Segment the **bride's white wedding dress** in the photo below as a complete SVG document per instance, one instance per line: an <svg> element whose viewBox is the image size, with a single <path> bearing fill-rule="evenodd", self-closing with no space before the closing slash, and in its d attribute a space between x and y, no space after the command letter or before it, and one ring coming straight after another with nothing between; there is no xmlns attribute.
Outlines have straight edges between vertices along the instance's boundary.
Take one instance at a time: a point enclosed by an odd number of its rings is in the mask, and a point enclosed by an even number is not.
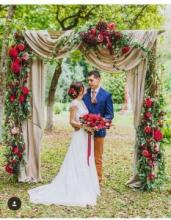
<svg viewBox="0 0 171 220"><path fill-rule="evenodd" d="M30 201L37 204L43 204L47 205L54 204L70 206L77 206L86 207L86 205L96 205L96 200L98 195L100 195L100 190L98 178L95 164L94 155L94 140L93 135L91 141L91 155L89 159L89 167L87 161L87 156L88 136L87 132L81 128L81 129L73 132L71 143L67 152L64 160L58 173L55 177L50 184L44 185L28 190L30 197ZM73 100L69 106L77 106L76 120L79 120L79 117L89 112L88 111L82 100Z"/></svg>

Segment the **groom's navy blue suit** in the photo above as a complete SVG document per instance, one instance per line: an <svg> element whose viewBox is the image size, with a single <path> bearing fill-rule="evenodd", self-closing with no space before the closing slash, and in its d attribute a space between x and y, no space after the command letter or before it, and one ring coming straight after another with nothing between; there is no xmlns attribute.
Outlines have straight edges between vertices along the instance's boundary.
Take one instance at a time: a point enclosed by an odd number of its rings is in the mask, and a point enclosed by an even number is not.
<svg viewBox="0 0 171 220"><path fill-rule="evenodd" d="M100 86L100 88L96 96L97 103L92 103L91 100L91 90L90 88L88 89L86 94L84 95L83 100L90 113L96 114L100 114L100 116L110 120L112 120L114 116L113 103L112 99L111 94L106 91L102 88ZM94 137L105 137L106 135L106 129L100 129L97 133L96 131Z"/></svg>

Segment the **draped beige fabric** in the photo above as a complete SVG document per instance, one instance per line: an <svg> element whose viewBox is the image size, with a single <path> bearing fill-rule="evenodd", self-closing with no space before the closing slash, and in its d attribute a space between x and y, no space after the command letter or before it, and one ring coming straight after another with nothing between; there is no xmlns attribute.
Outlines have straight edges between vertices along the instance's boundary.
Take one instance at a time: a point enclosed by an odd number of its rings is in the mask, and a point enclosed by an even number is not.
<svg viewBox="0 0 171 220"><path fill-rule="evenodd" d="M45 76L45 72L43 60L38 57L36 59L32 61L31 69L31 73L29 76L28 85L30 89L31 87L32 92L31 107L31 113L32 117L28 121L24 122L22 127L23 131L24 140L26 145L26 158L27 164L26 166L22 165L21 164L20 170L20 174L18 178L19 182L37 182L42 180L41 175L40 164L40 158L41 142L43 134L44 124L44 106Z"/></svg>
<svg viewBox="0 0 171 220"><path fill-rule="evenodd" d="M123 55L118 58L114 55L110 54L107 49L99 47L95 50L87 50L84 45L74 40L75 33L72 31L67 31L53 38L50 35L47 31L42 30L40 31L25 31L24 34L25 39L32 50L35 53L41 57L45 58L50 57L62 58L73 50L78 49L82 52L89 62L101 70L108 72L125 71L127 74L127 79L134 117L134 127L136 128L139 124L140 120L140 116L144 94L144 86L147 67L147 58L145 53L141 49L137 48L131 49L127 54ZM44 117L44 109L43 105L44 99L44 72L43 61L37 60L33 62L30 85L33 93L32 114L32 120L24 124L23 128L27 145L27 158L28 162L27 169L27 176L29 180L33 179L35 181L40 179L40 155L42 132L43 125L42 124ZM122 31L123 34L126 33L130 36L132 41L137 42L147 48L152 48L157 38L157 31L144 31L137 30L133 31ZM135 151L134 164L136 163L136 153Z"/></svg>

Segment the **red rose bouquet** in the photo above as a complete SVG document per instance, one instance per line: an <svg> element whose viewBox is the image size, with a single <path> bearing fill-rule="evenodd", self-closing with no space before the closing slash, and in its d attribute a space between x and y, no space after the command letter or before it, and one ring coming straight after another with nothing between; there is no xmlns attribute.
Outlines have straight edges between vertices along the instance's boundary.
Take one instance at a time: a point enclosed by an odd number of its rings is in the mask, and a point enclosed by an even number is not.
<svg viewBox="0 0 171 220"><path fill-rule="evenodd" d="M83 129L85 125L86 127L90 128L93 132L96 131L97 131L101 129L109 129L111 125L111 120L106 119L101 117L100 115L89 113L90 114L86 114L80 117L80 121L83 125ZM89 158L91 154L91 136L92 134L89 130L88 133L88 143L87 160L89 166Z"/></svg>

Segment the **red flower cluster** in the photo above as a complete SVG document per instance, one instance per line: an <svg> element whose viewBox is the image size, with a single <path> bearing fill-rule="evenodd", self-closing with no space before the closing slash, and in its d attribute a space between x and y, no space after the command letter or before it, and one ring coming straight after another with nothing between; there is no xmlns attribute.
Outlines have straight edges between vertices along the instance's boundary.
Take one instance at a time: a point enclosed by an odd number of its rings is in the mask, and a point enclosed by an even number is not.
<svg viewBox="0 0 171 220"><path fill-rule="evenodd" d="M25 102L26 99L29 94L29 89L27 87L23 86L22 85L21 90L22 93L23 94L19 95L18 100L20 104L21 102L21 104ZM10 95L10 97L9 98L11 103L13 103L15 101L16 97L16 95Z"/></svg>
<svg viewBox="0 0 171 220"><path fill-rule="evenodd" d="M10 97L9 98L11 103L13 103L14 102L16 97L14 96L16 95L10 95Z"/></svg>
<svg viewBox="0 0 171 220"><path fill-rule="evenodd" d="M85 116L80 117L80 122L84 124L89 127L94 128L92 129L97 130L105 128L110 128L111 124L111 121L107 120L103 118L99 115L88 113L90 114L83 115Z"/></svg>
<svg viewBox="0 0 171 220"><path fill-rule="evenodd" d="M145 99L144 102L144 107L149 108L151 108L153 104L153 100L149 97Z"/></svg>
<svg viewBox="0 0 171 220"><path fill-rule="evenodd" d="M21 70L21 65L19 60L16 60L12 62L11 65L11 69L15 74L19 74Z"/></svg>
<svg viewBox="0 0 171 220"><path fill-rule="evenodd" d="M149 126L147 126L144 128L144 132L147 134L151 134L152 130L153 129Z"/></svg>
<svg viewBox="0 0 171 220"><path fill-rule="evenodd" d="M77 92L74 88L70 88L68 91L68 95L74 98L77 97L78 93Z"/></svg>
<svg viewBox="0 0 171 220"><path fill-rule="evenodd" d="M150 159L152 155L151 154L148 150L143 150L143 156L149 159Z"/></svg>
<svg viewBox="0 0 171 220"><path fill-rule="evenodd" d="M11 57L12 61L11 66L11 70L14 74L18 75L20 73L22 66L22 61L23 63L25 62L29 59L29 55L26 51L24 54L24 50L26 49L26 45L24 43L20 43L16 45L12 45L9 49L9 56Z"/></svg>
<svg viewBox="0 0 171 220"><path fill-rule="evenodd" d="M10 174L12 174L14 171L11 163L8 163L5 167L6 172Z"/></svg>
<svg viewBox="0 0 171 220"><path fill-rule="evenodd" d="M128 45L124 46L122 49L122 53L125 54L129 52L130 50L130 46Z"/></svg>
<svg viewBox="0 0 171 220"><path fill-rule="evenodd" d="M163 135L159 129L155 129L157 130L154 130L153 135L154 140L157 142L161 141L163 139Z"/></svg>
<svg viewBox="0 0 171 220"><path fill-rule="evenodd" d="M147 112L144 114L146 120L147 119L151 119L152 117L152 113L151 112Z"/></svg>
<svg viewBox="0 0 171 220"><path fill-rule="evenodd" d="M22 157L22 153L19 149L18 146L13 146L12 148L12 152L16 155L17 155L20 160Z"/></svg>
<svg viewBox="0 0 171 220"><path fill-rule="evenodd" d="M116 24L111 22L112 23L108 23L101 21L95 26L97 27L93 27L89 28L87 32L80 32L80 35L83 41L84 42L89 45L91 46L95 46L99 44L104 44L109 50L111 54L113 53L112 48L112 47L115 43L123 38L123 37L122 33L115 30L116 28ZM129 45L125 45L121 50L122 54L124 54L130 51L130 49L131 49Z"/></svg>
<svg viewBox="0 0 171 220"><path fill-rule="evenodd" d="M151 181L155 179L155 174L153 173L149 173L147 178L150 182Z"/></svg>

